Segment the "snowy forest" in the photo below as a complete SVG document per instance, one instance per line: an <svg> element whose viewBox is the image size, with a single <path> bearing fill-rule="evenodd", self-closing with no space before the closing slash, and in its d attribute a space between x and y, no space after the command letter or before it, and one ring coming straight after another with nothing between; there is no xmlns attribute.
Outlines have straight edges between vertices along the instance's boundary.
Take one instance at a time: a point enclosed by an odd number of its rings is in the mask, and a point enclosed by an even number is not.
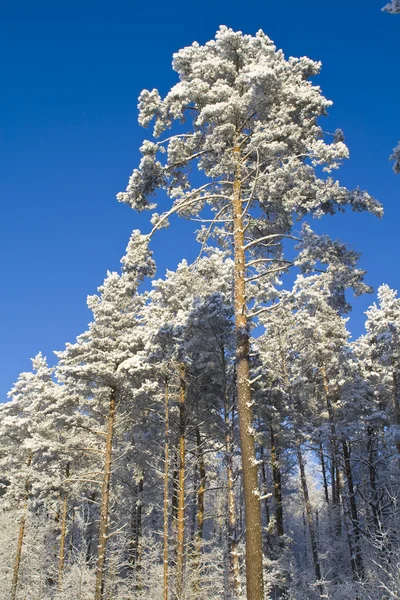
<svg viewBox="0 0 400 600"><path fill-rule="evenodd" d="M183 48L172 57L177 82L163 98L157 89L142 91L139 98L139 124L149 130L140 150L142 157L117 200L149 215L147 231L133 230L118 272L110 271L86 304L93 315L87 329L56 353L57 363L52 367L40 351L32 360L32 371L22 372L0 408L0 598L12 600L391 600L400 598L400 303L397 293L382 281L365 315L365 333L354 340L348 325L352 298L372 291L357 254L347 243L315 231L314 222L348 211L383 216L381 203L361 187L350 190L339 183L334 173L349 156L343 131L325 132L324 119L332 103L312 81L322 65L308 58L286 58L263 31L251 36L222 26L211 41ZM152 242L164 227L170 244L181 243L173 228L179 218L197 223L198 256L157 277ZM395 173L400 173L400 143L391 156ZM399 0L393 0L383 10L400 14Z"/></svg>

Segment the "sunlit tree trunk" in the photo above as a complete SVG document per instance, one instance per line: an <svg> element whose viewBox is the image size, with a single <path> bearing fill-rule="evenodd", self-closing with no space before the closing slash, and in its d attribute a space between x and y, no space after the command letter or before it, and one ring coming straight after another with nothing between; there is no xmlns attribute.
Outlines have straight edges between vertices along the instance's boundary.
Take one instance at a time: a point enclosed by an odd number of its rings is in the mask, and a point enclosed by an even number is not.
<svg viewBox="0 0 400 600"><path fill-rule="evenodd" d="M234 409L234 402L232 402L232 407L230 407L227 380L227 371L225 355L225 349L222 347L222 365L224 401L225 450L226 471L227 483L227 506L228 510L227 521L227 535L230 577L232 584L234 595L240 595L242 591L240 576L239 558L236 535L236 527L237 523L235 495L234 488L233 459L233 431Z"/></svg>
<svg viewBox="0 0 400 600"><path fill-rule="evenodd" d="M185 413L186 395L186 371L184 365L180 365L179 370L180 385L179 394L179 459L178 482L178 488L177 493L178 497L177 514L177 542L176 565L176 594L177 600L183 600L184 584L184 565L185 521L185 469L186 447L186 417Z"/></svg>
<svg viewBox="0 0 400 600"><path fill-rule="evenodd" d="M165 385L165 419L164 464L164 489L163 512L163 525L164 529L163 534L163 600L168 600L169 592L169 388L168 381L166 378Z"/></svg>
<svg viewBox="0 0 400 600"><path fill-rule="evenodd" d="M249 354L249 339L245 285L245 245L243 215L241 192L241 163L240 148L237 144L233 149L235 165L235 171L232 202L233 216L234 251L234 301L236 336L236 356L237 390L240 443L242 462L245 514L246 556L246 584L248 600L264 600L261 509L259 500L258 471L255 453L255 443L253 427L253 416L251 392Z"/></svg>
<svg viewBox="0 0 400 600"><path fill-rule="evenodd" d="M64 492L62 504L61 515L61 522L60 543L59 554L58 577L58 591L62 591L63 578L65 561L65 546L67 527L67 513L68 497L66 492ZM66 477L68 480L70 473L70 469L68 464L66 470Z"/></svg>
<svg viewBox="0 0 400 600"><path fill-rule="evenodd" d="M106 555L109 521L110 484L111 480L112 456L112 451L114 430L116 411L116 390L113 388L110 395L110 399L106 433L105 458L100 504L100 522L96 572L95 593L95 600L102 600L104 587L104 576Z"/></svg>
<svg viewBox="0 0 400 600"><path fill-rule="evenodd" d="M23 512L20 522L19 532L17 544L17 549L14 563L12 583L11 592L11 600L15 600L17 593L19 576L23 544L25 532L26 522L26 518L28 502L29 492L29 479L27 479L25 483L25 492ZM30 452L27 461L27 467L30 467L32 460L32 456Z"/></svg>

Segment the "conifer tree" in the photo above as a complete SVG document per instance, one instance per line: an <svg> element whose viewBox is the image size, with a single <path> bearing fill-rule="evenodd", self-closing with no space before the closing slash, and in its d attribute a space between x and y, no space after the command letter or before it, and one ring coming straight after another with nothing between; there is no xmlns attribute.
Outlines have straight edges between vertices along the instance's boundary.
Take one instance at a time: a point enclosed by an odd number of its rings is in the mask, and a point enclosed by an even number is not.
<svg viewBox="0 0 400 600"><path fill-rule="evenodd" d="M197 43L174 54L173 67L181 79L162 100L157 90L141 92L139 103L139 123L146 127L155 119L154 135L156 139L177 120L186 122L186 130L158 141L145 141L141 149L143 156L139 169L133 172L126 191L117 196L136 210L155 209L149 199L159 188L164 189L173 200L172 207L160 215L154 212L152 218L155 229L167 225L170 214L198 218L207 205L216 214L209 225L202 230L200 237L204 244L213 227L217 240L233 250L234 261L235 318L237 341L237 366L238 408L246 519L246 574L248 599L259 600L263 599L261 520L253 422L249 357L249 323L263 308L257 305L268 300L268 283L273 275L288 268L293 262L284 254L285 240L294 238L294 223L306 215L319 216L343 210L346 205L358 211L366 209L381 215L381 207L365 192L347 190L330 176L321 178L321 171L331 173L348 154L340 133L330 142L326 141L317 119L325 114L331 103L307 80L320 71L320 64L305 58L287 60L261 30L253 37L221 27L215 39L202 46ZM205 176L204 184L194 188L190 180L190 166L196 166ZM256 306L249 308L253 300Z"/></svg>

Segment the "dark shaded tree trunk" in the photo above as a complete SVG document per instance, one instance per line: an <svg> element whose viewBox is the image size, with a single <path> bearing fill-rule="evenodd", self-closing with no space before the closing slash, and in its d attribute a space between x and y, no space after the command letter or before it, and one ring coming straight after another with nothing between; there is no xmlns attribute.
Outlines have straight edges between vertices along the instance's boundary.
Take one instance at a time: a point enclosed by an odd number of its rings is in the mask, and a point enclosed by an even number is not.
<svg viewBox="0 0 400 600"><path fill-rule="evenodd" d="M343 439L342 445L344 460L344 469L346 477L349 494L349 501L352 529L351 535L354 541L354 556L352 555L352 570L354 579L356 580L364 578L364 572L362 555L361 551L360 528L353 476L350 459L351 457L350 445Z"/></svg>
<svg viewBox="0 0 400 600"><path fill-rule="evenodd" d="M296 449L300 472L301 485L302 487L306 518L310 537L311 547L316 581L321 598L324 596L324 589L321 583L317 584L322 581L320 562L317 544L316 535L313 518L312 511L304 465L304 461L301 449L300 442L296 442Z"/></svg>
<svg viewBox="0 0 400 600"><path fill-rule="evenodd" d="M280 537L284 535L283 507L282 488L282 481L279 460L279 449L276 443L276 438L272 424L270 424L271 461L273 481L273 487L274 501L276 525L277 535Z"/></svg>

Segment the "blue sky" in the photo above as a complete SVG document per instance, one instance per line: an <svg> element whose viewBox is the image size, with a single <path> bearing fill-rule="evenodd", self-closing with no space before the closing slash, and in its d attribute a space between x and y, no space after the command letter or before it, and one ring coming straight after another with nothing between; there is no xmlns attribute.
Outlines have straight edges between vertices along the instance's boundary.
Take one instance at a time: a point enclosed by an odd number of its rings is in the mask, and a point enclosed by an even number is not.
<svg viewBox="0 0 400 600"><path fill-rule="evenodd" d="M175 2L89 1L3 1L0 25L0 195L1 203L0 246L2 286L0 297L0 401L21 372L30 369L30 358L41 349L53 363L52 353L84 330L90 318L84 299L103 281L107 269L116 270L133 227L148 231L147 215L138 215L114 199L117 192L125 188L128 177L138 161L138 148L146 134L137 124L137 98L142 88L158 87L164 94L177 79L170 66L172 53L195 40L202 43L213 37L220 23L250 34L262 28L289 57L307 55L323 63L322 73L315 81L334 103L324 128L329 131L342 127L352 156L340 173L340 181L352 189L358 185L383 201L386 216L381 221L364 214L324 219L317 227L346 241L363 253L361 264L369 273L367 281L376 287L383 281L400 290L398 226L400 215L400 176L394 176L387 158L400 136L400 87L399 64L400 16L391 16L380 11L383 2L376 0L350 3L343 0L326 3L309 0L265 1L203 0L199 3ZM180 222L153 242L159 276L185 256L191 259L196 253L190 227ZM356 336L362 331L363 312L373 299L370 295L356 301L350 323Z"/></svg>

